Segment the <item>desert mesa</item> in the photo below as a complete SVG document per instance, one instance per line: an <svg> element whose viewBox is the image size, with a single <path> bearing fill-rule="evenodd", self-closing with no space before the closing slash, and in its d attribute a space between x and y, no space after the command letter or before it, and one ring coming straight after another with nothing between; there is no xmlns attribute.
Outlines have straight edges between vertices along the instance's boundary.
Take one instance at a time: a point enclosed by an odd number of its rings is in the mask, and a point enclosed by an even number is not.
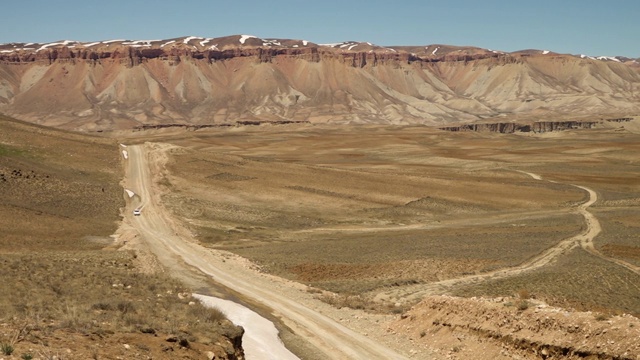
<svg viewBox="0 0 640 360"><path fill-rule="evenodd" d="M110 40L87 43L68 40L46 44L12 43L0 45L0 112L23 120L73 130L98 131L135 128L145 124L233 124L239 121L285 121L339 124L415 124L442 125L496 118L542 116L547 118L638 113L640 109L640 67L637 60L623 57L597 57L556 53L546 50L524 50L510 53L488 49L440 45L416 46L380 46L369 43L348 41L332 44L317 44L306 40L264 39L247 34L214 38L190 36L164 40Z"/></svg>

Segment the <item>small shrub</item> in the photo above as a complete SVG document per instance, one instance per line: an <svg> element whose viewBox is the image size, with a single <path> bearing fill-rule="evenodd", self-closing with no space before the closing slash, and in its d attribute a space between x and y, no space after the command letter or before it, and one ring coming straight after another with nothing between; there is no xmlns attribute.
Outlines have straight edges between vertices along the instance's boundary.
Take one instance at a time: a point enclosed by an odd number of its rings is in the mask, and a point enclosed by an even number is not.
<svg viewBox="0 0 640 360"><path fill-rule="evenodd" d="M0 350L2 353L3 354L9 356L13 353L14 349L12 345L8 343L2 343L0 346Z"/></svg>
<svg viewBox="0 0 640 360"><path fill-rule="evenodd" d="M528 301L524 300L520 300L522 301L519 301L517 308L519 311L523 311L529 308L529 304Z"/></svg>
<svg viewBox="0 0 640 360"><path fill-rule="evenodd" d="M194 316L200 321L206 323L217 323L221 321L226 319L225 315L222 311L215 307L209 308L204 306L200 304L197 304L190 307L189 310L190 315Z"/></svg>
<svg viewBox="0 0 640 360"><path fill-rule="evenodd" d="M530 299L531 295L528 290L524 289L522 289L518 291L518 295L519 299L524 300Z"/></svg>
<svg viewBox="0 0 640 360"><path fill-rule="evenodd" d="M357 310L364 310L367 306L370 303L359 295L341 295L323 294L319 296L318 295L318 299L324 302L337 308L341 308L345 307ZM399 313L403 312L401 308Z"/></svg>
<svg viewBox="0 0 640 360"><path fill-rule="evenodd" d="M31 360L33 359L33 355L29 353L24 353L23 355L22 353L21 359L26 360Z"/></svg>
<svg viewBox="0 0 640 360"><path fill-rule="evenodd" d="M113 306L111 304L103 302L99 302L94 304L90 307L94 310L109 311L113 310Z"/></svg>
<svg viewBox="0 0 640 360"><path fill-rule="evenodd" d="M133 313L135 312L135 307L133 303L129 301L121 301L117 303L116 307L122 314Z"/></svg>
<svg viewBox="0 0 640 360"><path fill-rule="evenodd" d="M599 321L603 321L608 319L607 315L602 313L597 313L595 316L595 320Z"/></svg>

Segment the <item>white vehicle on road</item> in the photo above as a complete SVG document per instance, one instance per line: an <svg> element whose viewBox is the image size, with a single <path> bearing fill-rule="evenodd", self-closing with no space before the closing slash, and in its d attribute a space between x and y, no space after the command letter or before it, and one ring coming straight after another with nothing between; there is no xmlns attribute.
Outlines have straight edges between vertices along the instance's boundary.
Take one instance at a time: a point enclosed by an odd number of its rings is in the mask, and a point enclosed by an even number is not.
<svg viewBox="0 0 640 360"><path fill-rule="evenodd" d="M136 208L133 212L134 216L140 216L141 214L141 210L140 208Z"/></svg>

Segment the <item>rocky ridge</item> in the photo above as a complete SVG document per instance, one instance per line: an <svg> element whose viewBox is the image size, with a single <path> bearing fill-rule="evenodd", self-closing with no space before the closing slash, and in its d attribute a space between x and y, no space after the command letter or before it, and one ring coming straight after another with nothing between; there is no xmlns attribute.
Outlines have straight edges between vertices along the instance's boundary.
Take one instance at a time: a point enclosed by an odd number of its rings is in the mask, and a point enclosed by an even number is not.
<svg viewBox="0 0 640 360"><path fill-rule="evenodd" d="M0 45L0 111L18 118L53 126L79 130L105 130L167 124L233 124L237 121L305 121L315 123L374 123L442 125L453 122L469 122L511 114L626 114L640 111L640 69L636 60L616 57L591 58L536 50L527 50L510 53L480 48L439 45L385 47L367 43L350 41L332 44L317 44L305 40L265 39L247 35L234 35L220 38L186 37L163 40L112 40L87 43L66 41L44 44L13 43Z"/></svg>
<svg viewBox="0 0 640 360"><path fill-rule="evenodd" d="M455 132L462 132L466 131L479 132L493 132L506 134L517 133L540 133L561 131L575 129L591 129L596 127L600 127L607 123L627 123L633 121L635 118L627 117L618 118L604 119L598 121L581 121L577 120L561 121L540 121L518 122L507 122L485 123L483 122L453 126L441 127L440 130ZM619 130L624 128L623 125Z"/></svg>

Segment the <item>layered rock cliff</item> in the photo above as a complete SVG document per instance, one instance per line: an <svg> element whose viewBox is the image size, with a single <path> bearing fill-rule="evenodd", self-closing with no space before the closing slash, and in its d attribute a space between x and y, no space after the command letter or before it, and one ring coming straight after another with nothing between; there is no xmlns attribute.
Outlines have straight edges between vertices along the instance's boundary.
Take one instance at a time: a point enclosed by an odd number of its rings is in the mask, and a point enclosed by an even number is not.
<svg viewBox="0 0 640 360"><path fill-rule="evenodd" d="M602 123L597 121L536 121L538 122L518 123L499 122L497 123L479 123L467 124L456 126L442 127L441 130L451 131L455 132L462 131L510 133L521 132L525 133L529 132L538 133L560 131L572 129L591 129Z"/></svg>
<svg viewBox="0 0 640 360"><path fill-rule="evenodd" d="M538 51L524 51L510 54L478 48L435 45L415 47L381 47L368 43L348 42L320 45L302 40L263 39L245 35L218 38L191 37L152 41L113 40L90 43L66 41L48 44L0 44L0 111L22 119L71 129L102 130L172 124L201 125L233 124L239 121L295 121L349 123L417 123L443 126L450 122L471 121L507 114L531 114L543 117L549 114L623 114L640 112L640 74L635 61L609 61Z"/></svg>

